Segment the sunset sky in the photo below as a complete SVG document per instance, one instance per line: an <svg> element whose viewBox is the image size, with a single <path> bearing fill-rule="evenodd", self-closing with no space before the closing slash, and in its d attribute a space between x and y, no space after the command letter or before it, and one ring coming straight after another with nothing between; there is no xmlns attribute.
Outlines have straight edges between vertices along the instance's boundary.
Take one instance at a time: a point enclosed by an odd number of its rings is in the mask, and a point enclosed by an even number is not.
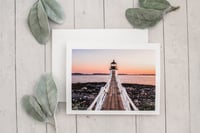
<svg viewBox="0 0 200 133"><path fill-rule="evenodd" d="M94 73L109 73L109 70L110 64L113 60L114 59L117 63L118 69L118 73L125 74L155 74L155 65L156 59L155 55L156 55L154 50L123 50L95 49L73 49L72 52L72 73L85 73L89 74Z"/></svg>

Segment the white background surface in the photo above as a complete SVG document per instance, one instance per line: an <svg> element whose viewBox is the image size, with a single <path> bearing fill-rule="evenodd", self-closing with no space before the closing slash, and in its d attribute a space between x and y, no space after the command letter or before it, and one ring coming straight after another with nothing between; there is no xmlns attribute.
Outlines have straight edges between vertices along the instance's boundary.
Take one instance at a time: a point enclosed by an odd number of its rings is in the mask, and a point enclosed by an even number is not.
<svg viewBox="0 0 200 133"><path fill-rule="evenodd" d="M149 29L149 42L157 42L162 44L162 50L161 54L164 59L161 63L161 72L165 73L161 79L161 107L161 115L156 116L83 116L77 115L65 116L65 103L60 103L56 114L59 131L61 133L198 133L200 130L200 117L199 113L200 107L200 91L199 87L200 79L200 30L199 26L200 22L199 12L200 6L200 1L196 0L168 0L174 5L180 5L181 7L178 11L168 14L156 27ZM51 41L45 46L39 45L31 35L27 25L27 20L28 12L33 4L37 0L0 0L0 87L1 91L0 96L0 132L5 133L53 133L52 128L35 121L25 114L21 106L20 101L23 95L32 93L34 85L42 73L51 71ZM52 24L52 27L57 28L131 28L124 16L125 9L129 7L133 7L137 1L129 0L58 0L62 5L66 14L66 22L62 25L58 25Z"/></svg>

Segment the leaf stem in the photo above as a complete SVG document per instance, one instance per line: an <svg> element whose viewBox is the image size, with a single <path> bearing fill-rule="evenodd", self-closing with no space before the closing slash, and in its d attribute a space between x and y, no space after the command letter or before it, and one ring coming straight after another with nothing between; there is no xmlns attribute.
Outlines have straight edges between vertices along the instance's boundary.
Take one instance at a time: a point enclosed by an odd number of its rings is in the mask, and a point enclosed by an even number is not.
<svg viewBox="0 0 200 133"><path fill-rule="evenodd" d="M57 124L56 117L54 113L53 116L55 124L55 129L56 133L58 133Z"/></svg>
<svg viewBox="0 0 200 133"><path fill-rule="evenodd" d="M52 126L56 132L56 125L55 120L55 116L54 116L50 118L47 118L46 123Z"/></svg>
<svg viewBox="0 0 200 133"><path fill-rule="evenodd" d="M55 128L55 124L49 121L47 121L45 122Z"/></svg>
<svg viewBox="0 0 200 133"><path fill-rule="evenodd" d="M165 14L167 14L180 8L180 6L171 6L165 10L164 13Z"/></svg>
<svg viewBox="0 0 200 133"><path fill-rule="evenodd" d="M47 124L51 125L53 127L55 131L55 133L59 132L58 131L57 126L56 117L54 113L53 112L53 116L49 118L47 118L46 123Z"/></svg>

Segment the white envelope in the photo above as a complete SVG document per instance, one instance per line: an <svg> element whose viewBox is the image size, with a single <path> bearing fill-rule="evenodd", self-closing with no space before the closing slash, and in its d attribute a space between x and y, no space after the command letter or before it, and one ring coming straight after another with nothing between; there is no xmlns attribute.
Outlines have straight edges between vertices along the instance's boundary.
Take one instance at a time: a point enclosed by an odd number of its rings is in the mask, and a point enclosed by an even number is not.
<svg viewBox="0 0 200 133"><path fill-rule="evenodd" d="M124 42L125 44L136 43L147 43L148 41L148 30L124 29L80 29L76 30L72 29L68 30L67 29L65 30L53 30L52 37L52 73L58 89L58 101L61 102L65 102L66 100L66 48L67 42L72 41L77 41L75 40L82 41L98 41L107 43L110 42ZM121 43L116 43L119 44Z"/></svg>

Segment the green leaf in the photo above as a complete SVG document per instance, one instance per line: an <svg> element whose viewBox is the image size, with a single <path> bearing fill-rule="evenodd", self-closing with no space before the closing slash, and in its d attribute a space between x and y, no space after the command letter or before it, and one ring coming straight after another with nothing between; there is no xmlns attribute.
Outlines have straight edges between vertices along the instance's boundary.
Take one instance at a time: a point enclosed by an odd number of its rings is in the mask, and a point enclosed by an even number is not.
<svg viewBox="0 0 200 133"><path fill-rule="evenodd" d="M163 10L164 10L170 7L171 6L169 2L166 0L139 0L139 3L141 7L148 9Z"/></svg>
<svg viewBox="0 0 200 133"><path fill-rule="evenodd" d="M65 15L63 10L59 3L57 1L53 0L42 0L42 2L44 6L46 12L49 18L53 21L60 24L64 22Z"/></svg>
<svg viewBox="0 0 200 133"><path fill-rule="evenodd" d="M35 97L26 95L26 97L25 95L22 99L22 105L26 112L35 119L42 122L46 120L46 117L41 108Z"/></svg>
<svg viewBox="0 0 200 133"><path fill-rule="evenodd" d="M142 29L151 27L157 24L163 17L163 12L158 10L149 9L135 8L130 8L126 10L126 17L129 22L133 27Z"/></svg>
<svg viewBox="0 0 200 133"><path fill-rule="evenodd" d="M50 29L47 15L46 14L42 4L40 0L38 0L33 6L31 9L29 13L28 20L28 24L31 31L36 40L41 44L46 44L48 42L50 35Z"/></svg>
<svg viewBox="0 0 200 133"><path fill-rule="evenodd" d="M56 85L51 74L45 74L47 75L43 75L40 80L38 84L37 85L36 92L35 90L35 95L38 101L41 106L42 110L44 111L47 116L53 116L57 103L57 90Z"/></svg>

